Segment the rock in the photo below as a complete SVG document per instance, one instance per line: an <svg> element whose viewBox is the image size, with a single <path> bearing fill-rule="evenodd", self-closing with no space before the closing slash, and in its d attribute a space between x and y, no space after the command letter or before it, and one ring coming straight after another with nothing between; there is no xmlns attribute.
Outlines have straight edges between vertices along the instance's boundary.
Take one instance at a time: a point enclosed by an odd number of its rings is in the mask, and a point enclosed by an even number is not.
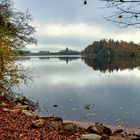
<svg viewBox="0 0 140 140"><path fill-rule="evenodd" d="M10 109L6 108L3 108L3 111L6 112L10 112Z"/></svg>
<svg viewBox="0 0 140 140"><path fill-rule="evenodd" d="M22 114L26 114L25 115L30 117L34 117L36 115L32 112L27 110L22 110Z"/></svg>
<svg viewBox="0 0 140 140"><path fill-rule="evenodd" d="M16 113L22 111L19 109L14 109L10 110L10 112Z"/></svg>
<svg viewBox="0 0 140 140"><path fill-rule="evenodd" d="M28 99L24 96L19 96L15 97L15 102L20 103L23 105L28 105Z"/></svg>
<svg viewBox="0 0 140 140"><path fill-rule="evenodd" d="M44 120L42 119L38 119L40 120L33 120L31 126L31 127L36 128L40 128L44 126Z"/></svg>
<svg viewBox="0 0 140 140"><path fill-rule="evenodd" d="M119 134L123 132L123 130L122 129L118 129L113 133L115 134Z"/></svg>
<svg viewBox="0 0 140 140"><path fill-rule="evenodd" d="M21 104L23 106L28 106L29 109L33 111L35 111L35 110L38 105L38 104L31 101L24 96L18 96L18 95L14 98L14 102L17 104Z"/></svg>
<svg viewBox="0 0 140 140"><path fill-rule="evenodd" d="M76 140L101 140L102 138L102 137L96 134L83 134L80 136L81 137Z"/></svg>
<svg viewBox="0 0 140 140"><path fill-rule="evenodd" d="M59 129L61 127L62 123L61 121L50 121L48 122L50 126L54 127L55 129Z"/></svg>
<svg viewBox="0 0 140 140"><path fill-rule="evenodd" d="M70 123L63 123L63 124L60 128L60 133L63 134L70 134L74 133L77 129L77 128L76 124Z"/></svg>
<svg viewBox="0 0 140 140"><path fill-rule="evenodd" d="M7 104L4 102L3 101L0 105L4 107L7 107Z"/></svg>
<svg viewBox="0 0 140 140"><path fill-rule="evenodd" d="M29 109L29 106L27 105L23 105L20 103L19 103L13 108L17 109L26 110L24 109Z"/></svg>
<svg viewBox="0 0 140 140"><path fill-rule="evenodd" d="M111 129L101 124L95 124L95 125L88 127L86 131L89 133L103 134L109 135L113 134L112 133Z"/></svg>
<svg viewBox="0 0 140 140"><path fill-rule="evenodd" d="M61 125L62 127L63 119L62 118L53 116L54 117L40 117L41 119L46 120L47 120L48 124L58 130L60 130Z"/></svg>
<svg viewBox="0 0 140 140"><path fill-rule="evenodd" d="M54 127L56 129L60 129L61 125L62 127L63 119L59 117L47 117L48 122L50 126ZM45 117L41 117L44 119L45 119Z"/></svg>
<svg viewBox="0 0 140 140"><path fill-rule="evenodd" d="M110 135L109 140L131 140L131 139L127 137L115 136L111 136Z"/></svg>
<svg viewBox="0 0 140 140"><path fill-rule="evenodd" d="M85 107L83 108L88 110L93 108L95 106L92 104L86 104L83 106Z"/></svg>

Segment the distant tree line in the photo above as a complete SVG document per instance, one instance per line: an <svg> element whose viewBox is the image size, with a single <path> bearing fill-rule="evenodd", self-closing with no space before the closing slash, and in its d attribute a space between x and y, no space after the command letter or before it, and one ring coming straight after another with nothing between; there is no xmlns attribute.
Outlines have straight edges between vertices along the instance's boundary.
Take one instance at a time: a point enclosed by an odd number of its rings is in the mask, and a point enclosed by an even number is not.
<svg viewBox="0 0 140 140"><path fill-rule="evenodd" d="M140 45L136 44L132 42L128 42L130 43L123 41L114 41L113 39L105 40L107 39L103 39L99 41L94 41L93 44L89 45L82 51L82 55L84 55L90 57L131 57L140 56Z"/></svg>
<svg viewBox="0 0 140 140"><path fill-rule="evenodd" d="M24 55L80 55L81 53L81 52L70 49L66 48L66 49L58 51L59 52L42 51L36 52L35 53L28 51L23 52Z"/></svg>

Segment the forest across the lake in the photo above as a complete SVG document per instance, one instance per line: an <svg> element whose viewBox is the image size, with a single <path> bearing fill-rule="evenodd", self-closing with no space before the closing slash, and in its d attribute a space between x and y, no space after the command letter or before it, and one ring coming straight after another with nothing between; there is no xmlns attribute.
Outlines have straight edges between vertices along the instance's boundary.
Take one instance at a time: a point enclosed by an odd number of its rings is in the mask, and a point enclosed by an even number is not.
<svg viewBox="0 0 140 140"><path fill-rule="evenodd" d="M107 39L103 39L99 41L94 41L93 44L88 45L82 52L82 55L84 55L88 57L135 57L140 56L140 45L138 44L136 44L132 42L118 41L114 41L113 39L105 40Z"/></svg>

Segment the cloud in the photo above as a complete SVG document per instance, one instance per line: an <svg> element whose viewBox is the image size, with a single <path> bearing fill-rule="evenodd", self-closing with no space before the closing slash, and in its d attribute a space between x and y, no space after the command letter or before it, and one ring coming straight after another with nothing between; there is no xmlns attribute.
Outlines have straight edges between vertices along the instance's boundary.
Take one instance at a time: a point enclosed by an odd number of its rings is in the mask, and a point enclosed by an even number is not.
<svg viewBox="0 0 140 140"><path fill-rule="evenodd" d="M139 37L140 31L135 29L130 28L126 28L122 29L115 27L112 23L105 21L103 17L102 16L111 15L109 14L114 11L111 9L100 8L103 7L105 3L102 2L97 0L91 1L90 0L86 6L82 6L80 5L84 2L82 1L74 1L76 0L67 1L63 0L59 1L54 0L41 2L37 0L14 0L15 4L15 7L17 7L20 9L29 9L29 11L34 18L34 23L33 23L36 27L37 31L36 35L39 43L38 48L37 50L41 49L52 48L57 51L61 48L69 47L73 48L77 50L81 50L85 48L85 47L93 42L93 41L103 39L101 38L105 38L107 39L112 38L115 40L133 41L137 43L139 43Z"/></svg>
<svg viewBox="0 0 140 140"><path fill-rule="evenodd" d="M128 30L124 32L122 28L122 32L115 32L111 30L113 29L102 27L104 26L99 26L92 24L81 23L65 24L58 23L40 24L41 23L37 24L37 32L38 36L43 36L53 38L62 38L60 39L73 38L83 40L99 40L103 38L108 38L106 39L112 38L116 40L134 41L134 42L138 43L139 41L139 37L140 31L138 30L134 32L132 31L134 30Z"/></svg>
<svg viewBox="0 0 140 140"><path fill-rule="evenodd" d="M112 30L112 28L106 28L103 26L98 25L98 26L93 24L79 23L64 24L58 23L50 23L44 24L46 23L34 23L34 24L36 27L37 32L36 33L38 41L38 47L34 47L30 46L27 48L33 51L46 50L54 51L58 51L67 47L68 47L75 50L82 50L90 44L94 42L95 40L99 40L104 38L109 39L111 38L115 40L134 41L135 43L139 43L139 36L140 32L138 29L137 31L131 30L126 29L128 30L117 31Z"/></svg>
<svg viewBox="0 0 140 140"><path fill-rule="evenodd" d="M83 39L86 35L86 37L90 37L94 35L94 37L96 33L94 32L101 32L101 29L90 26L83 23L70 24L64 25L66 24L59 24L61 23L56 24L52 23L54 24L47 24L43 26L42 25L37 27L40 27L36 30L38 30L38 34L41 35L43 35L53 37L65 37L63 38L70 36L81 38L83 37Z"/></svg>

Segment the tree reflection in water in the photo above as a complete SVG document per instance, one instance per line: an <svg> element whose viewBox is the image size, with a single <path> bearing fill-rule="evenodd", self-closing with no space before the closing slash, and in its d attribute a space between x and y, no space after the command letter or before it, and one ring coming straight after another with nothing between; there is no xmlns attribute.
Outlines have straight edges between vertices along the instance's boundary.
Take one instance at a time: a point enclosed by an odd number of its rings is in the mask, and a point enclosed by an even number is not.
<svg viewBox="0 0 140 140"><path fill-rule="evenodd" d="M94 59L90 58L82 58L85 63L86 64L90 67L91 67L95 70L100 70L100 71L105 73L106 71L113 72L113 70L117 70L117 71L119 70L130 69L132 70L137 67L139 68L140 66L140 59L136 57L134 58L121 58L123 57L114 59L106 58L106 57L104 58L98 58Z"/></svg>

